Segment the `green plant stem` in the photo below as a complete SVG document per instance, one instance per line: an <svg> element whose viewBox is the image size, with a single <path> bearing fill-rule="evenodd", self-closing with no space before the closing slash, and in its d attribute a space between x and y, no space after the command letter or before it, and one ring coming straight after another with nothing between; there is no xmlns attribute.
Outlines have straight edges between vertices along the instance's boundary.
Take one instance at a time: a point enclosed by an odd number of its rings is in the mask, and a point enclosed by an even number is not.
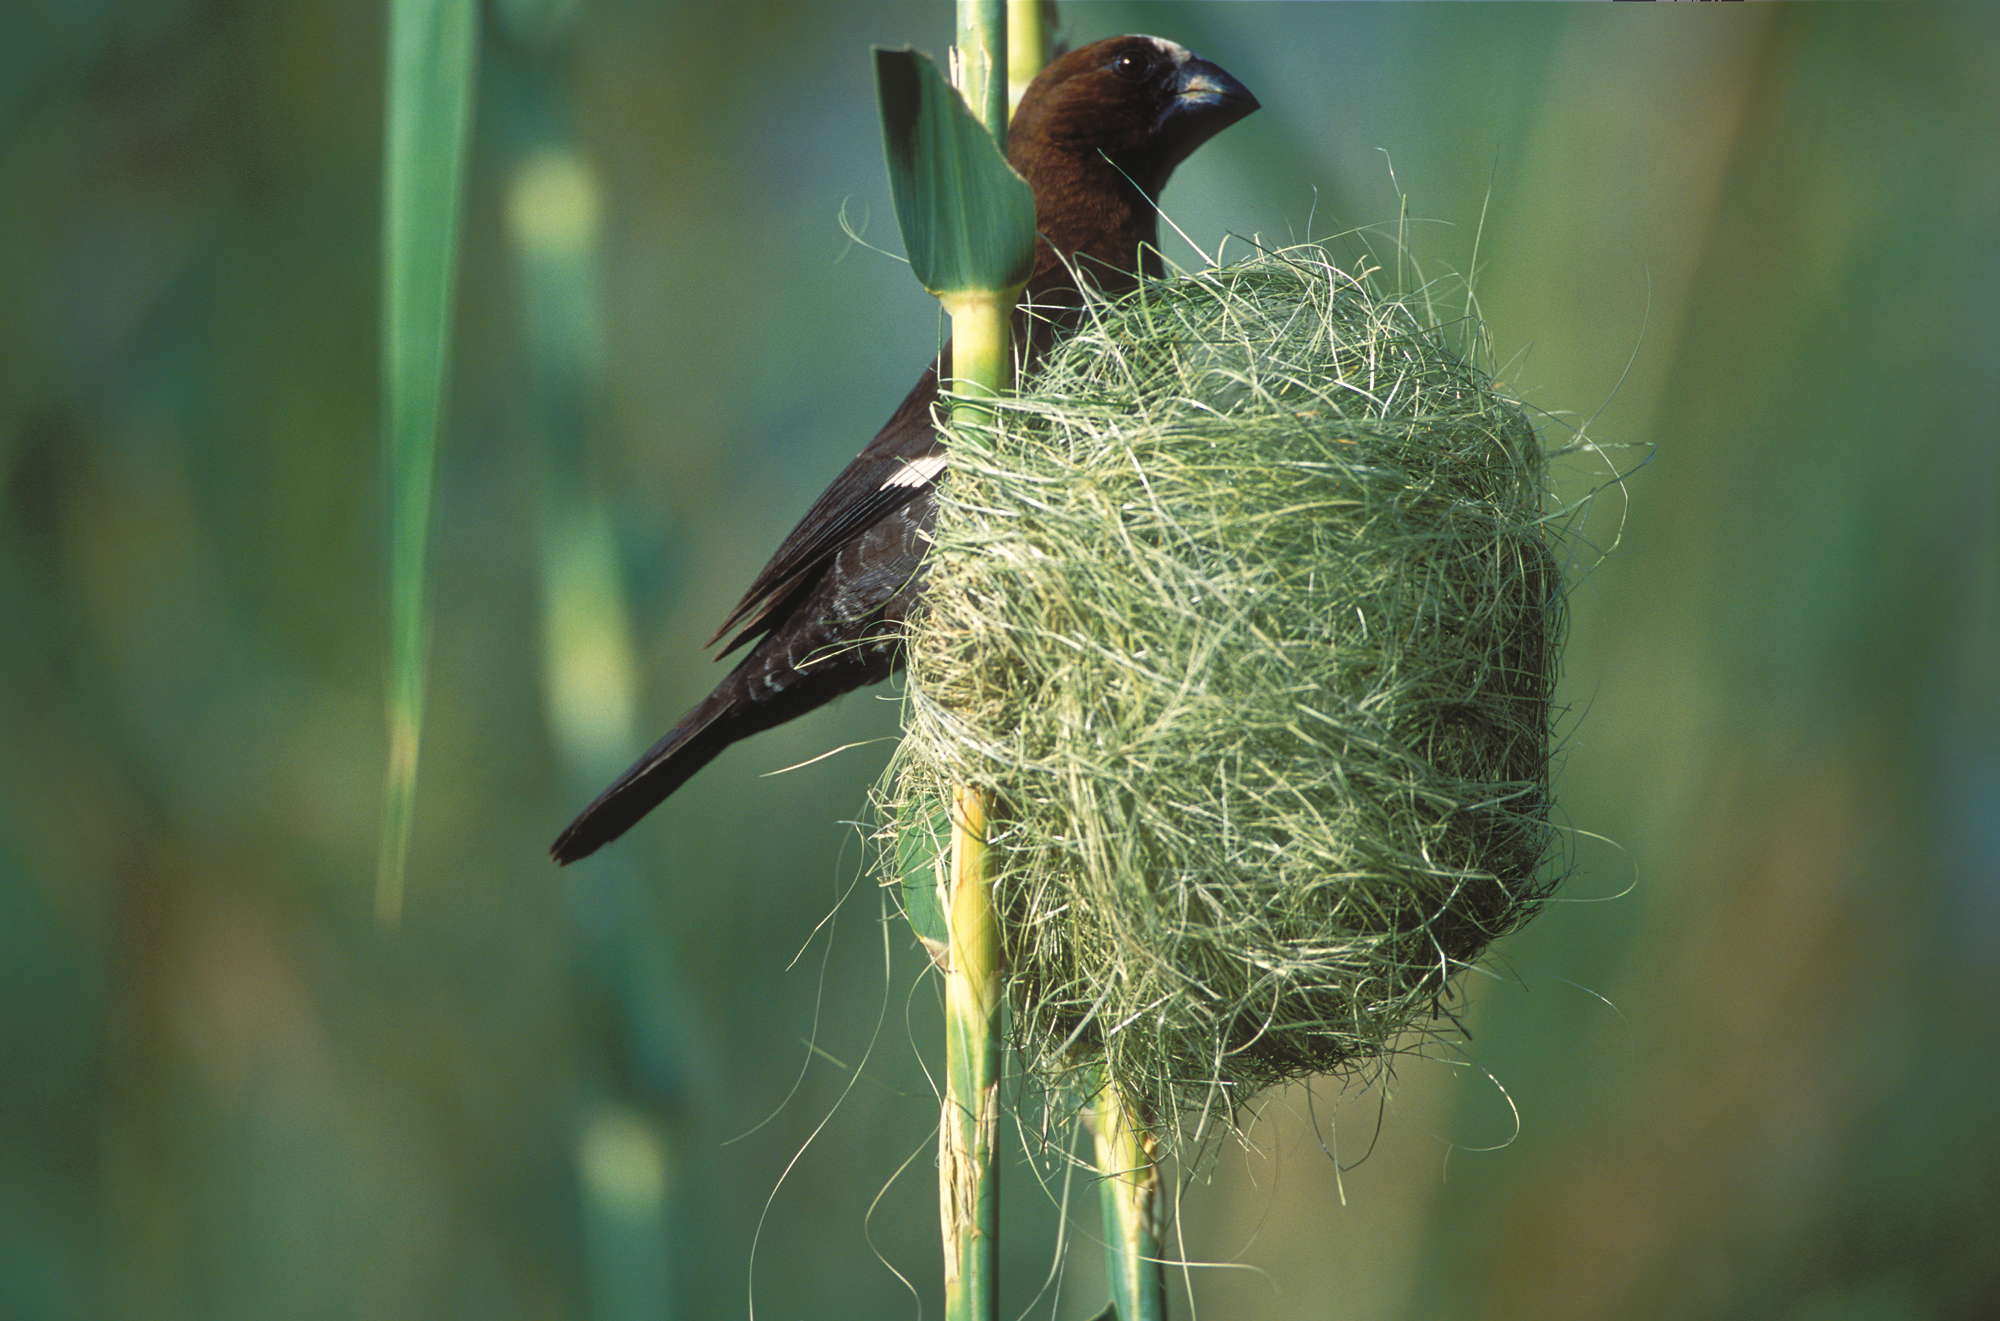
<svg viewBox="0 0 2000 1321"><path fill-rule="evenodd" d="M952 321L951 370L950 389L960 396L952 402L953 422L960 424L983 420L989 411L979 400L996 396L1008 389L1012 381L1011 314L1020 296L1020 285L1007 290L958 292L938 295Z"/></svg>
<svg viewBox="0 0 2000 1321"><path fill-rule="evenodd" d="M1053 0L1007 0L1007 95L1009 114L1017 106L1027 87L1047 63L1054 19Z"/></svg>
<svg viewBox="0 0 2000 1321"><path fill-rule="evenodd" d="M1000 1047L999 922L992 903L991 869L986 841L987 800L981 791L962 787L954 791L949 924L950 965L946 1000L946 1090L940 1128L940 1208L945 1250L946 1321L990 1321L997 1309L998 1167L993 1155L997 1124Z"/></svg>
<svg viewBox="0 0 2000 1321"><path fill-rule="evenodd" d="M1006 67L1008 59L1009 4L1004 0L958 0L956 39L958 54L958 88L973 112L1004 151L1007 138L1008 101Z"/></svg>
<svg viewBox="0 0 2000 1321"><path fill-rule="evenodd" d="M1000 938L986 835L989 801L983 791L959 785L953 790L951 875L948 909L950 963L946 999L946 1089L940 1125L940 1209L944 1241L946 1321L990 1321L997 1313L999 1170L995 1157L1001 1042ZM986 416L982 400L996 397L1012 384L1011 315L1023 286L1005 288L950 291L938 294L953 323L951 389L963 396L951 405L955 423ZM959 90L1004 153L1008 110L1004 70L1008 15L1005 0L958 0Z"/></svg>
<svg viewBox="0 0 2000 1321"><path fill-rule="evenodd" d="M1090 1114L1099 1171L1103 1229L1107 1247L1107 1273L1114 1306L1120 1321L1166 1321L1164 1278L1160 1250L1160 1178L1155 1156L1156 1144L1142 1115L1136 1112L1115 1082L1106 1077Z"/></svg>

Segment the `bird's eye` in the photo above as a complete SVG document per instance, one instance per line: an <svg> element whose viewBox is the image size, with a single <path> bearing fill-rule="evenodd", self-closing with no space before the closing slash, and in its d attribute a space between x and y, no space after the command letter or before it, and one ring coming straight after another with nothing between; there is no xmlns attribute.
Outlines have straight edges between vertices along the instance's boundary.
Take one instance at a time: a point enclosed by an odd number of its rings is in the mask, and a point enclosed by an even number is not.
<svg viewBox="0 0 2000 1321"><path fill-rule="evenodd" d="M1114 73L1124 79L1134 82L1144 81L1152 72L1154 61L1150 53L1142 49L1133 48L1120 53L1114 60L1111 67Z"/></svg>

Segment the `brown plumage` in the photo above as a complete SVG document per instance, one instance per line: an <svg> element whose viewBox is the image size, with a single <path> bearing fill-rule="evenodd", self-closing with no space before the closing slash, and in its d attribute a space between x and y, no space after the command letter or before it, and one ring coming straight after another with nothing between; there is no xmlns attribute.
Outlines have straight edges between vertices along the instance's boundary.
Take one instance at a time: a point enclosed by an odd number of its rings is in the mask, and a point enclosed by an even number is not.
<svg viewBox="0 0 2000 1321"><path fill-rule="evenodd" d="M718 686L568 826L550 850L557 863L576 861L615 839L727 746L901 669L903 625L922 598L925 537L935 518L934 487L946 461L932 418L940 374L950 377L949 343L878 434L808 511L710 642L736 631L723 655L749 643L751 649ZM1009 127L1009 160L1033 188L1039 237L1037 262L1015 324L1030 363L1064 332L1080 300L1072 265L1099 288L1114 293L1132 288L1140 275L1159 275L1156 199L1175 167L1206 140L1259 107L1254 97L1226 72L1173 43L1147 36L1122 36L1088 45L1055 61L1029 86Z"/></svg>

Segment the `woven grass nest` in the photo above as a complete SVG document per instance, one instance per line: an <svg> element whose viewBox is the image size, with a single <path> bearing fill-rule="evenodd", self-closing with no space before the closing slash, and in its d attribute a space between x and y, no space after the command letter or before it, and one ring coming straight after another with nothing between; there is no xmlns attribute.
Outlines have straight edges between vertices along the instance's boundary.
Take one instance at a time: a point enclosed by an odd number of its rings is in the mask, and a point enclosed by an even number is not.
<svg viewBox="0 0 2000 1321"><path fill-rule="evenodd" d="M1030 1073L1055 1086L1111 1076L1165 1134L1231 1109L1262 1087L1310 1073L1342 1073L1382 1057L1492 940L1526 922L1549 896L1551 702L1564 615L1561 579L1547 529L1543 454L1526 415L1453 351L1420 308L1381 296L1310 244L1164 282L1100 307L984 424L952 427L925 612L909 638L908 731L881 790L890 869L903 884L929 866L954 784L988 790L1013 1035Z"/></svg>

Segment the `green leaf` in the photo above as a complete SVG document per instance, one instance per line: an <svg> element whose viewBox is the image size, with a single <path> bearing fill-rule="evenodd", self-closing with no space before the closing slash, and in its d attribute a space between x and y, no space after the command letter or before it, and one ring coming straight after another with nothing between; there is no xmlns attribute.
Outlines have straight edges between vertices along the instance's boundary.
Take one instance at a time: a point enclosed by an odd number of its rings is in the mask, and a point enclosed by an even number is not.
<svg viewBox="0 0 2000 1321"><path fill-rule="evenodd" d="M464 157L474 79L477 8L470 0L396 0L390 7L384 186L383 279L383 365L390 571L389 760L376 906L379 919L391 926L398 920L412 819L425 682L426 575L432 484L449 346Z"/></svg>
<svg viewBox="0 0 2000 1321"><path fill-rule="evenodd" d="M947 856L950 836L950 823L948 811L941 804L933 806L921 823L911 822L900 829L897 846L905 910L915 933L934 953L948 947L949 932L945 910L940 859Z"/></svg>
<svg viewBox="0 0 2000 1321"><path fill-rule="evenodd" d="M885 150L900 229L914 273L927 290L942 297L953 293L1014 290L1025 283L1033 268L1035 247L1034 202L1029 184L1008 165L998 145L928 58L913 50L877 50L878 91L884 127Z"/></svg>

